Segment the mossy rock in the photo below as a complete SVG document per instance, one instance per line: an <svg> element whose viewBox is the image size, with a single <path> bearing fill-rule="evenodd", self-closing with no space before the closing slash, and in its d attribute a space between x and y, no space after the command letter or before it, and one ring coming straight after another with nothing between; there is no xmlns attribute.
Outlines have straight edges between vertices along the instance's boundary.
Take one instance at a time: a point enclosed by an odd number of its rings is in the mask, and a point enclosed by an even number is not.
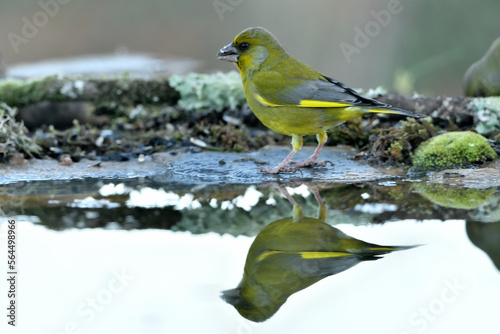
<svg viewBox="0 0 500 334"><path fill-rule="evenodd" d="M448 208L465 209L474 209L480 206L488 200L495 192L495 188L481 189L455 187L451 187L440 184L414 183L414 189L418 190L423 197L440 206Z"/></svg>
<svg viewBox="0 0 500 334"><path fill-rule="evenodd" d="M472 164L483 163L490 160L496 159L497 155L488 142L483 136L470 131L452 132L446 133L436 136L421 144L412 157L413 161L413 167L416 171L439 170L449 168L457 168L470 166Z"/></svg>

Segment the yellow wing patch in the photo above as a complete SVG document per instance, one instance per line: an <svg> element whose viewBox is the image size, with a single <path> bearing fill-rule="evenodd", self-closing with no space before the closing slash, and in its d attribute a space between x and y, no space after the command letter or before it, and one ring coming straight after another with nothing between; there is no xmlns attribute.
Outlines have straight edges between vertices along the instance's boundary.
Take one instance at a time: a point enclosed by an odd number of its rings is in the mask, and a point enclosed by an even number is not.
<svg viewBox="0 0 500 334"><path fill-rule="evenodd" d="M280 253L284 253L286 252L274 251L268 251L263 253L256 258L256 261L259 262L274 254Z"/></svg>
<svg viewBox="0 0 500 334"><path fill-rule="evenodd" d="M328 258L341 257L352 256L352 253L344 252L306 252L286 251L267 251L258 256L256 260L258 262L263 260L272 255L277 254L300 255L304 259L311 259Z"/></svg>
<svg viewBox="0 0 500 334"><path fill-rule="evenodd" d="M341 257L352 256L353 254L345 252L300 252L301 255L303 259L313 259L326 258Z"/></svg>
<svg viewBox="0 0 500 334"><path fill-rule="evenodd" d="M284 104L276 104L266 99L262 96L258 94L254 94L257 101L266 106L271 107L287 106L288 107L300 107L323 108L330 108L347 107L352 106L352 104L341 102L322 101L314 100L301 100L298 105Z"/></svg>
<svg viewBox="0 0 500 334"><path fill-rule="evenodd" d="M369 112L380 113L397 114L401 114L401 112L384 108L373 108L375 109L370 109Z"/></svg>
<svg viewBox="0 0 500 334"><path fill-rule="evenodd" d="M265 99L265 98L258 94L255 94L255 97L257 101L258 101L265 106L274 107L282 106L283 105L278 105L271 102Z"/></svg>
<svg viewBox="0 0 500 334"><path fill-rule="evenodd" d="M315 100L301 100L299 106L302 107L311 107L324 108L328 108L347 107L352 106L352 104L341 102L321 101Z"/></svg>

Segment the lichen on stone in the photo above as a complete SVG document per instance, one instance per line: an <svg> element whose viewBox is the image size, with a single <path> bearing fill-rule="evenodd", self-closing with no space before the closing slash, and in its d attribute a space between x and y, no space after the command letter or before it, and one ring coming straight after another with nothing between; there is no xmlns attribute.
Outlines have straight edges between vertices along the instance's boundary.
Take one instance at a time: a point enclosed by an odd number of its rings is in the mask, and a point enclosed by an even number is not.
<svg viewBox="0 0 500 334"><path fill-rule="evenodd" d="M245 102L245 98L241 81L239 74L234 72L207 74L191 73L185 76L175 75L171 76L168 83L179 92L181 97L178 102L180 106L188 110L202 110L214 109L219 112L225 109L235 110Z"/></svg>
<svg viewBox="0 0 500 334"><path fill-rule="evenodd" d="M476 131L483 135L487 135L494 134L500 132L500 97L488 97L484 98L476 98L472 99L470 103L470 107L475 111L474 117L476 125Z"/></svg>
<svg viewBox="0 0 500 334"><path fill-rule="evenodd" d="M0 103L0 162L8 161L13 154L19 152L31 157L38 154L41 148L27 135L28 131L22 122L17 122L15 119L16 109L10 107L4 103Z"/></svg>

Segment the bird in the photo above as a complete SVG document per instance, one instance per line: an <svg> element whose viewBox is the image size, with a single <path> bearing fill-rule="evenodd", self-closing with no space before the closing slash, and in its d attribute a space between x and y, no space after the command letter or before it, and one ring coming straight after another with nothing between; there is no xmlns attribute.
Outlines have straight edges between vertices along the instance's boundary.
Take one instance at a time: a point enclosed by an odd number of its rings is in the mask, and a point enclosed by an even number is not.
<svg viewBox="0 0 500 334"><path fill-rule="evenodd" d="M233 42L221 48L217 54L217 59L234 63L239 70L247 103L258 119L267 127L274 131L292 137L292 151L281 163L271 168L261 168L262 172L277 174L283 172L295 172L296 168L318 166L326 166L326 161L318 161L318 156L327 139L327 130L345 121L371 113L383 113L396 114L418 118L424 115L394 107L363 96L340 82L319 72L289 55L285 49L267 29L260 27L252 27L244 30L234 38ZM293 157L301 149L305 135L316 135L318 144L311 156L300 162L292 162ZM294 167L287 167L291 162Z"/></svg>
<svg viewBox="0 0 500 334"><path fill-rule="evenodd" d="M363 241L349 236L338 229L326 223L327 211L316 189L310 189L319 204L318 213L318 218L310 217L305 217L301 208L283 187L279 189L293 205L292 216L279 219L268 224L256 237L249 249L243 271L243 277L237 287L222 291L221 298L235 308L246 319L256 322L265 321L275 314L291 295L308 287L329 276L338 274L362 262L378 260L383 256L394 251L411 249L418 246L384 246Z"/></svg>
<svg viewBox="0 0 500 334"><path fill-rule="evenodd" d="M498 37L492 44L489 49L483 57L468 68L464 77L464 91L466 96L473 97L477 97L500 96L500 37Z"/></svg>

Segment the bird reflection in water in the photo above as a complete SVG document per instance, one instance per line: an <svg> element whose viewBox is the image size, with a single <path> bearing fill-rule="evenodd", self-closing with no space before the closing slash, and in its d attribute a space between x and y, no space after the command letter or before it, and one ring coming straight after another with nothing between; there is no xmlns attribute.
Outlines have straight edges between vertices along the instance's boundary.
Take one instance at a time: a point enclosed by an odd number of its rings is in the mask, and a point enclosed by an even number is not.
<svg viewBox="0 0 500 334"><path fill-rule="evenodd" d="M247 256L242 280L236 288L222 291L221 298L235 307L240 314L247 319L257 322L262 322L273 316L286 301L289 296L308 287L326 277L340 273L364 261L379 259L381 255L397 250L409 249L415 246L384 246L368 243L349 236L325 222L326 218L326 209L316 187L309 187L319 205L318 218L304 217L302 209L284 188L278 187L280 191L293 205L293 217L282 218L267 225L256 237L250 248Z"/></svg>

